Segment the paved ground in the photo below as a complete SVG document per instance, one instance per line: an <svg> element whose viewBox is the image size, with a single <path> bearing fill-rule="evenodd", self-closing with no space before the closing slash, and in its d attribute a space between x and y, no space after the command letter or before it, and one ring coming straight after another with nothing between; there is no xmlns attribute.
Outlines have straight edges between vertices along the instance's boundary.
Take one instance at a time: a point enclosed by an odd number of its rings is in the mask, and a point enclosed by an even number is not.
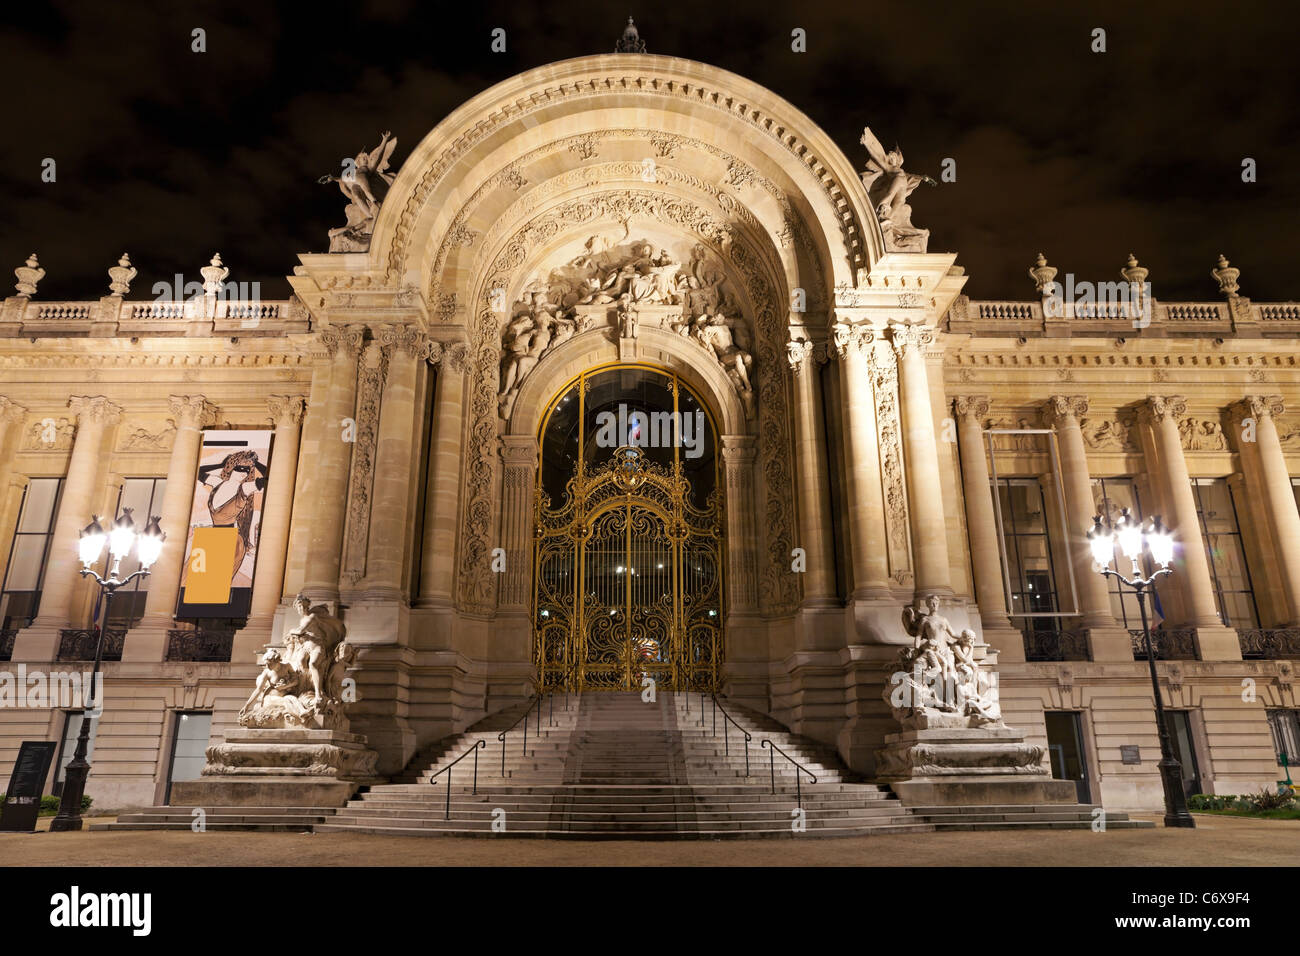
<svg viewBox="0 0 1300 956"><path fill-rule="evenodd" d="M596 842L455 838L413 838L346 834L137 832L0 834L0 862L4 865L87 865L266 866L292 861L293 865L574 866L591 865L888 866L1222 866L1295 865L1300 858L1300 821L1276 821L1196 815L1197 830L1122 830L1101 834L1085 831L1007 833L1003 831L884 835L862 838L654 843L614 841Z"/></svg>

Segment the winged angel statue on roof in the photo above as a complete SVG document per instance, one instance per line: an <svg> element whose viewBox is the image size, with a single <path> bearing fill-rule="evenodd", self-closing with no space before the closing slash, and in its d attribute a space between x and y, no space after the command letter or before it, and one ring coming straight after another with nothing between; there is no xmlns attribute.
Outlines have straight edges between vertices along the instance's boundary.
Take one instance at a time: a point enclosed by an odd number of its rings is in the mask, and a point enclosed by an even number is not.
<svg viewBox="0 0 1300 956"><path fill-rule="evenodd" d="M936 181L928 176L906 172L903 168L904 156L898 148L887 151L867 126L860 140L869 153L870 159L861 177L869 196L875 207L885 240L887 251L912 252L927 252L929 230L914 227L911 221L911 208L906 199L921 182L937 186Z"/></svg>
<svg viewBox="0 0 1300 956"><path fill-rule="evenodd" d="M349 202L345 210L347 225L329 230L331 252L367 251L382 198L382 194L395 179L397 173L389 170L389 162L397 142L390 132L384 131L378 146L370 151L361 151L352 159L344 160L342 176L324 175L317 181L322 184L336 183Z"/></svg>

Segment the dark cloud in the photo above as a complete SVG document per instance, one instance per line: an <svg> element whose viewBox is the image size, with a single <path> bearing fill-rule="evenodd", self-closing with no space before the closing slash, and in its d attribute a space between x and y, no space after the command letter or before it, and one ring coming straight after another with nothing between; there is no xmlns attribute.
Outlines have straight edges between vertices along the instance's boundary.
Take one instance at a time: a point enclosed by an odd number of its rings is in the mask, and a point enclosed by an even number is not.
<svg viewBox="0 0 1300 956"><path fill-rule="evenodd" d="M1150 268L1156 295L1167 300L1215 298L1209 271L1221 250L1243 269L1242 290L1259 301L1297 298L1288 254L1300 198L1293 157L1299 145L1293 6L1089 3L832 4L784 0L746 6L662 0L633 13L652 51L700 60L735 71L782 94L824 128L857 165L865 158L857 141L863 124L905 149L909 168L936 175L945 156L957 160L958 182L918 192L914 219L932 230L931 249L958 251L974 297L1026 298L1033 292L1026 271L1038 251L1081 278L1113 279L1131 250ZM7 134L0 143L0 196L4 197L0 268L5 276L34 250L47 270L42 298L93 298L107 292L106 268L126 249L140 270L136 292L179 271L190 277L219 249L237 281L261 281L265 296L285 296L297 253L325 250L327 229L341 222L341 196L314 180L390 128L400 137L398 160L452 109L500 79L547 62L611 49L626 15L603 4L575 2L455 4L386 0L376 3L50 3L9 9L0 47ZM506 54L489 52L489 33L499 25L509 31ZM807 30L808 53L790 52L790 31ZM1258 162L1259 182L1241 183L1242 158ZM1107 30L1107 53L1090 52L1091 30ZM41 161L57 160L57 183L40 182ZM193 29L206 29L207 53L191 53Z"/></svg>

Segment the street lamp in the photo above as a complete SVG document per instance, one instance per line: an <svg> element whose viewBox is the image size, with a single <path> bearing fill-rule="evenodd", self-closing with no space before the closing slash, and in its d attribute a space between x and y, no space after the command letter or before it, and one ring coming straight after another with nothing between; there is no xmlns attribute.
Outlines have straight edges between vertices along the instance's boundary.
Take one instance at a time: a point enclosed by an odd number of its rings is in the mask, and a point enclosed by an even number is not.
<svg viewBox="0 0 1300 956"><path fill-rule="evenodd" d="M1195 823L1187 808L1180 764L1174 755L1165 717L1146 608L1146 598L1160 576L1172 573L1173 539L1157 515L1145 529L1125 508L1111 530L1104 527L1102 515L1095 516L1094 525L1087 535L1098 572L1106 576L1112 576L1135 590L1141 616L1146 653L1153 690L1161 754L1159 766L1164 790L1166 827L1195 828ZM1117 547L1132 564L1131 576L1127 577L1110 568ZM1158 569L1148 576L1144 574L1140 563L1144 550Z"/></svg>
<svg viewBox="0 0 1300 956"><path fill-rule="evenodd" d="M101 664L105 635L114 592L138 578L147 576L160 554L165 537L159 525L159 516L153 516L142 533L136 531L131 515L133 509L125 508L107 533L100 524L98 516L81 532L78 543L78 553L83 566L79 573L83 576L92 575L100 588L104 602L88 694L94 693ZM73 759L65 767L65 780L58 813L51 823L51 832L75 831L82 829L81 805L90 764L86 758L89 740L89 720L84 712L91 709L89 700L82 700L85 706ZM120 563L131 551L135 547L140 567L124 578L120 577ZM111 564L107 578L101 577L91 566L100 559L107 542Z"/></svg>

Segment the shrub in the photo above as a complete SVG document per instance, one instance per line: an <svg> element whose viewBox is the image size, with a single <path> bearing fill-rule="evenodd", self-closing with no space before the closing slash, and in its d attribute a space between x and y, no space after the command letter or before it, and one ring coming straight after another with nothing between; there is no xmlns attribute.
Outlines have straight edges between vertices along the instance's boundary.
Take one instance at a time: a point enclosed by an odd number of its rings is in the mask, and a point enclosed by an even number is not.
<svg viewBox="0 0 1300 956"><path fill-rule="evenodd" d="M60 805L60 798L56 796L48 795L41 797L39 815L45 815L53 813L57 813ZM93 803L93 798L83 794L81 805L81 811L83 814L87 812ZM4 804L6 794L0 791L0 805Z"/></svg>
<svg viewBox="0 0 1300 956"><path fill-rule="evenodd" d="M1247 798L1251 808L1260 811L1264 811L1288 808L1293 804L1294 794L1288 790L1284 792L1262 789L1259 793Z"/></svg>

